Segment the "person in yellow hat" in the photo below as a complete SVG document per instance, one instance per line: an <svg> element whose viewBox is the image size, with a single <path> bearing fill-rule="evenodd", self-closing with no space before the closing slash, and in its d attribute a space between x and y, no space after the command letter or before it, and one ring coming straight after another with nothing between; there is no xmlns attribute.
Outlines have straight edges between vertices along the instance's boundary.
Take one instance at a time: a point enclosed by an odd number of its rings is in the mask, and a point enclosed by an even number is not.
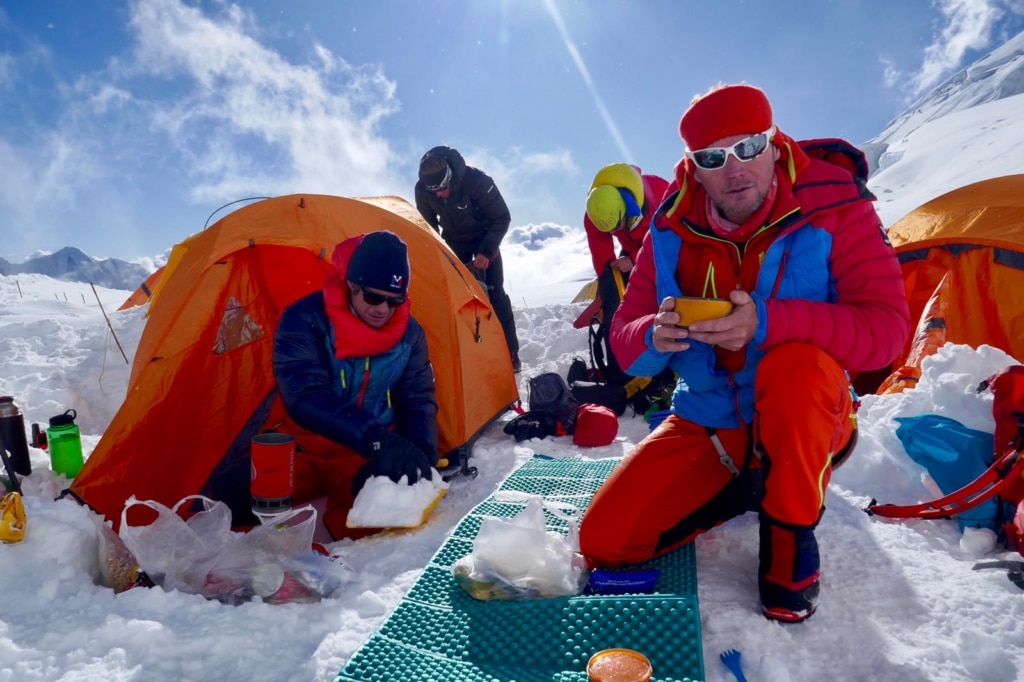
<svg viewBox="0 0 1024 682"><path fill-rule="evenodd" d="M627 276L636 262L636 256L649 229L651 217L668 186L668 181L656 175L643 174L638 167L623 163L615 163L602 167L596 175L588 193L584 223L595 272L599 278L609 266ZM614 240L619 241L620 249L616 255Z"/></svg>
<svg viewBox="0 0 1024 682"><path fill-rule="evenodd" d="M624 384L632 378L622 371L607 342L607 331L637 258L642 243L649 230L651 218L668 186L668 182L661 177L643 174L638 167L624 163L614 163L602 167L595 176L588 194L584 224L595 272L598 278L598 294L602 321L596 333L595 344L600 346L600 353L595 348L595 360L605 379L614 383ZM619 250L616 254L615 241L619 243Z"/></svg>

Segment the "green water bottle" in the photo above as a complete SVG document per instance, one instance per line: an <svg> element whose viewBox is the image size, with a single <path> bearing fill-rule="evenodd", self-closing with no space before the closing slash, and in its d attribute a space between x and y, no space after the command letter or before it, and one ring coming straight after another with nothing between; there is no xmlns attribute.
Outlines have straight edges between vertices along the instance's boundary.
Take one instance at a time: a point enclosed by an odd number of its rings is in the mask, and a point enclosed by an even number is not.
<svg viewBox="0 0 1024 682"><path fill-rule="evenodd" d="M83 453L81 444L79 427L74 421L78 413L73 409L69 409L65 413L50 418L49 422L50 426L46 431L50 454L51 464L53 471L72 479L78 474L83 465Z"/></svg>

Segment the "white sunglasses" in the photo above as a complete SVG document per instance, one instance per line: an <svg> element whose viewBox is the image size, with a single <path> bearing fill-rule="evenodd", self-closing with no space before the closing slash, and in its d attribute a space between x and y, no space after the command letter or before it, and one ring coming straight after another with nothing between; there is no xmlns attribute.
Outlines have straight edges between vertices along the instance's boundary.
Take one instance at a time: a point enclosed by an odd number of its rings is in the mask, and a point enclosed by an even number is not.
<svg viewBox="0 0 1024 682"><path fill-rule="evenodd" d="M734 157L741 162L746 163L758 157L767 149L776 129L773 124L768 130L745 138L728 147L710 147L695 151L687 151L686 155L692 160L698 168L705 170L715 170L724 167L730 155Z"/></svg>

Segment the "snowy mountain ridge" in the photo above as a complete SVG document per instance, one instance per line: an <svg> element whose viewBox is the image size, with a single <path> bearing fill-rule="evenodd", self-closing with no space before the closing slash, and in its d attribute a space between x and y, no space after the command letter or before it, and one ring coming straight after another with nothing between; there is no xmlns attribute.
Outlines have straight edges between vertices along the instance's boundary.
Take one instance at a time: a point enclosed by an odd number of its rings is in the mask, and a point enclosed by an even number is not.
<svg viewBox="0 0 1024 682"><path fill-rule="evenodd" d="M1022 32L954 75L922 97L904 112L890 122L879 135L861 146L867 157L873 173L880 172L900 160L900 155L888 154L889 149L923 126L953 113L1015 96L1024 93L1024 32Z"/></svg>
<svg viewBox="0 0 1024 682"><path fill-rule="evenodd" d="M133 290L150 274L144 266L114 258L102 259L94 259L75 247L64 247L56 252L33 257L21 264L13 264L0 257L0 275L41 274L60 280L93 284L113 289Z"/></svg>

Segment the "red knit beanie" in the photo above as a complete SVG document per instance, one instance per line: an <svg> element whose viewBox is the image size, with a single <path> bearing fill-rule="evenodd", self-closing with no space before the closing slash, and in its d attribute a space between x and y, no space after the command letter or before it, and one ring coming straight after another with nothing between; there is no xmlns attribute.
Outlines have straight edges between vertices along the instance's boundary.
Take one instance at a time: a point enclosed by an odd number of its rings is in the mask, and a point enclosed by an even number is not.
<svg viewBox="0 0 1024 682"><path fill-rule="evenodd" d="M771 106L765 93L757 87L741 84L725 86L714 90L696 99L682 116L679 128L680 134L688 149L693 151L705 148L717 140L734 135L747 134L752 135L767 131L774 123Z"/></svg>

